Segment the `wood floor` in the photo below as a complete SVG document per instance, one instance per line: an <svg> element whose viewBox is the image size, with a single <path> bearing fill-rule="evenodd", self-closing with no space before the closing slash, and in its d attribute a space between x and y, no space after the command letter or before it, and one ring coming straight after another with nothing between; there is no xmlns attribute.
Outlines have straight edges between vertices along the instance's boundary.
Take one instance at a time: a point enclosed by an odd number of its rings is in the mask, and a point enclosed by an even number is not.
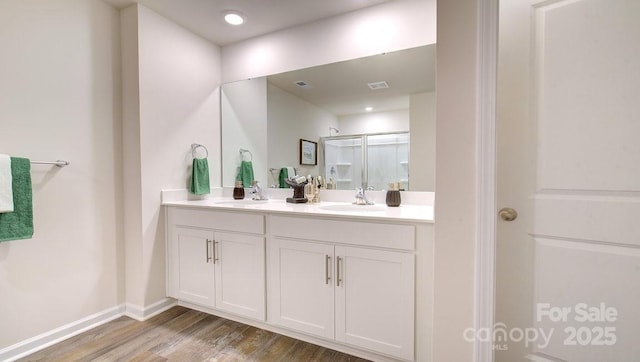
<svg viewBox="0 0 640 362"><path fill-rule="evenodd" d="M144 322L139 322L127 317L122 317L21 359L20 361L131 361L141 362L170 361L325 361L367 361L362 359L246 325L182 307L175 307Z"/></svg>

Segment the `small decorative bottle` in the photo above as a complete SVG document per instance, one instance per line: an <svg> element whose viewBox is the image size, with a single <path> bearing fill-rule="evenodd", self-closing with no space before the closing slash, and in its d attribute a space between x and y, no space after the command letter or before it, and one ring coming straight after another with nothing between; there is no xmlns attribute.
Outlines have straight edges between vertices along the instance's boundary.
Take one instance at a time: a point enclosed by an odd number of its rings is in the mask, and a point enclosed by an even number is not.
<svg viewBox="0 0 640 362"><path fill-rule="evenodd" d="M311 177L308 178L308 183L305 185L304 190L305 197L307 198L310 203L314 203L314 197L315 193L314 190L314 185L313 181Z"/></svg>
<svg viewBox="0 0 640 362"><path fill-rule="evenodd" d="M245 195L245 192L242 181L236 181L235 184L235 186L233 190L233 197L235 200L239 200L244 199Z"/></svg>
<svg viewBox="0 0 640 362"><path fill-rule="evenodd" d="M396 207L400 206L401 202L401 196L398 183L389 183L389 187L386 196L386 205L390 207Z"/></svg>
<svg viewBox="0 0 640 362"><path fill-rule="evenodd" d="M326 189L329 190L335 189L335 184L333 178L329 178L329 182L328 180L326 184Z"/></svg>

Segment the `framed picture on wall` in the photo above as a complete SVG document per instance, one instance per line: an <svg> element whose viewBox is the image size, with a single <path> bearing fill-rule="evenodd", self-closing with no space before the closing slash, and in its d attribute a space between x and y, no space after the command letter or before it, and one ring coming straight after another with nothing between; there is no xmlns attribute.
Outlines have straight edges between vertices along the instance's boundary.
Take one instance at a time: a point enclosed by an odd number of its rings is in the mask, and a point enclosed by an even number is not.
<svg viewBox="0 0 640 362"><path fill-rule="evenodd" d="M310 141L308 140L300 139L300 165L317 165L317 142Z"/></svg>

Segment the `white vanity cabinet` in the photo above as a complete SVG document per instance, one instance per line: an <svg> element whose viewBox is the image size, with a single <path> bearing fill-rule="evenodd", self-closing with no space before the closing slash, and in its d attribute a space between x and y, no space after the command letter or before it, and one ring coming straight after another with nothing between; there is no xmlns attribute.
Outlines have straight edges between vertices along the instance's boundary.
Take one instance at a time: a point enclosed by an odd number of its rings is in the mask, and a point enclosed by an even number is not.
<svg viewBox="0 0 640 362"><path fill-rule="evenodd" d="M414 360L415 248L415 227L410 225L375 223L355 221L329 220L297 217L271 216L270 223L268 284L269 288L268 309L269 323L408 360Z"/></svg>
<svg viewBox="0 0 640 362"><path fill-rule="evenodd" d="M201 229L179 226L171 226L168 248L168 293L171 297L201 305L211 307L215 307L214 282L214 265L211 258L211 244L214 239L214 231L206 229Z"/></svg>
<svg viewBox="0 0 640 362"><path fill-rule="evenodd" d="M265 320L265 253L264 220L263 215L170 207L168 211L167 280L168 295L180 300L258 320Z"/></svg>
<svg viewBox="0 0 640 362"><path fill-rule="evenodd" d="M185 306L376 361L429 361L432 301L432 227L423 221L416 222L410 217L397 217L398 208L386 211L386 216L337 215L326 213L312 205L291 205L278 202L229 207L219 206L214 201L184 202L167 203L167 295L177 299Z"/></svg>
<svg viewBox="0 0 640 362"><path fill-rule="evenodd" d="M333 245L274 237L269 240L269 298L268 302L269 310L269 322L284 327L334 340L334 303L335 295L333 279L334 247Z"/></svg>
<svg viewBox="0 0 640 362"><path fill-rule="evenodd" d="M406 359L413 360L414 352L414 284L415 259L413 254L393 251L367 249L358 247L336 246L335 321L336 340L375 351Z"/></svg>

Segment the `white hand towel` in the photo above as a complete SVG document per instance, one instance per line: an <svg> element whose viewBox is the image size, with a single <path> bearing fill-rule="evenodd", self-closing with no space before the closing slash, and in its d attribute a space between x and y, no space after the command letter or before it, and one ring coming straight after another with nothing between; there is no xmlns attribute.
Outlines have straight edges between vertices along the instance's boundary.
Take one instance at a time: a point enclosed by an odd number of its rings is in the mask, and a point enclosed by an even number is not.
<svg viewBox="0 0 640 362"><path fill-rule="evenodd" d="M287 167L288 177L291 178L297 175L296 174L296 173L294 168L292 167Z"/></svg>
<svg viewBox="0 0 640 362"><path fill-rule="evenodd" d="M9 155L0 154L0 213L6 213L14 211L12 184L11 159Z"/></svg>

